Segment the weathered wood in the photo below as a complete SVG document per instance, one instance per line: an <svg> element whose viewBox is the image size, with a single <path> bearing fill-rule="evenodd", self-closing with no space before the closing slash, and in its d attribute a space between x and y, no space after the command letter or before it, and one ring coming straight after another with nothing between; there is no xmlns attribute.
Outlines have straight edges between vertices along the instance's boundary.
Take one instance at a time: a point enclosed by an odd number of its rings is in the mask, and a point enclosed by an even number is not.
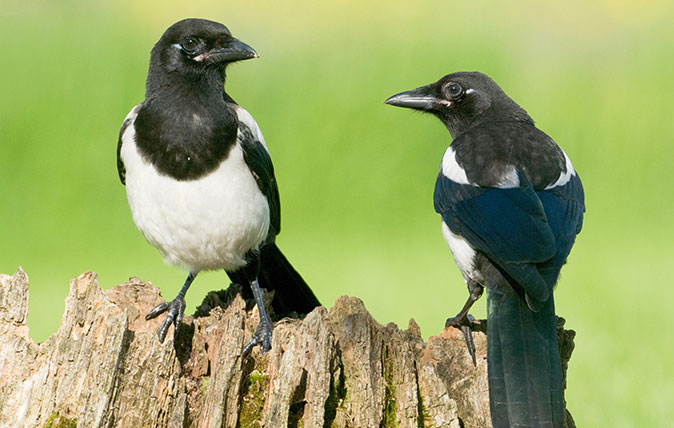
<svg viewBox="0 0 674 428"><path fill-rule="evenodd" d="M39 345L30 339L25 322L28 309L28 276L21 270L12 276L0 275L0 427L377 427L490 427L486 370L486 336L476 332L477 368L473 366L460 333L449 328L423 342L418 325L411 319L407 330L401 330L393 323L383 326L376 322L358 298L341 297L329 311L321 306L302 319L285 318L275 323L272 350L262 357L257 348L245 359L239 354L257 326L258 314L251 303L244 301L235 285L224 291L209 293L193 318L187 316L175 344L171 333L164 344L158 343L156 332L162 320L145 321L143 315L162 300L157 287L134 278L106 292L99 287L95 273L87 272L72 280L63 318L57 333ZM562 355L566 364L573 348L573 332L563 330L560 325ZM569 414L568 426L574 426Z"/></svg>

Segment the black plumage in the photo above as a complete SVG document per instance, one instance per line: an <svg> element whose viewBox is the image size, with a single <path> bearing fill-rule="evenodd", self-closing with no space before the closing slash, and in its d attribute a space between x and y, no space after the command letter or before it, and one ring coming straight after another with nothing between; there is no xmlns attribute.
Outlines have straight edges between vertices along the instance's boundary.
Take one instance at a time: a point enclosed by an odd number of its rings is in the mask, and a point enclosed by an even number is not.
<svg viewBox="0 0 674 428"><path fill-rule="evenodd" d="M435 210L442 216L444 235L469 288L470 297L458 315L447 320L447 325L462 329L474 360L468 311L486 287L488 312L488 360L491 414L493 427L562 427L564 419L561 369L552 291L577 235L581 229L585 208L582 184L565 153L550 137L536 128L530 116L501 90L495 82L483 73L461 72L445 76L435 83L390 97L386 103L432 113L444 123L454 139L444 156L434 191Z"/></svg>
<svg viewBox="0 0 674 428"><path fill-rule="evenodd" d="M503 176L507 169L513 166L524 174L531 183L535 190L541 190L555 181L566 169L564 153L551 138L527 121L514 121L510 122L492 122L483 124L457 136L452 143L459 165L463 166L469 181L483 187L494 187L499 185L499 179Z"/></svg>
<svg viewBox="0 0 674 428"><path fill-rule="evenodd" d="M167 317L158 334L162 342L171 323L178 329L184 309L184 295L199 271L224 268L231 279L244 287L244 293L255 297L261 320L257 332L243 350L248 351L254 344L261 344L264 352L270 348L272 327L261 299L260 287L276 291L271 305L279 316L290 312L307 313L320 304L310 288L277 247L275 239L280 231L280 208L278 188L271 159L256 121L225 92L226 67L233 62L257 57L257 53L249 46L233 37L225 25L202 19L185 19L167 29L151 52L145 100L133 109L122 124L117 151L117 165L120 179L125 185L135 223L151 244L157 247L168 262L189 268L190 273L176 299L158 306L146 318L152 318L168 310Z"/></svg>

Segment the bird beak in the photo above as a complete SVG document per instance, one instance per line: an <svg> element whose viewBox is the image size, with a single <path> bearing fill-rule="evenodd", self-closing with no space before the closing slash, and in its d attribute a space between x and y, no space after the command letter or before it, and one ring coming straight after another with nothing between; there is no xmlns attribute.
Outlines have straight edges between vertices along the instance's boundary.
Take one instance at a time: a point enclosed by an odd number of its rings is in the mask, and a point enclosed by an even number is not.
<svg viewBox="0 0 674 428"><path fill-rule="evenodd" d="M390 105L415 109L420 110L433 110L441 105L448 106L451 104L449 101L437 98L428 94L428 87L422 87L416 89L399 93L388 98L384 103Z"/></svg>
<svg viewBox="0 0 674 428"><path fill-rule="evenodd" d="M203 58L196 57L195 60L200 61L207 60L219 63L224 62L231 62L255 58L259 57L256 51L250 46L238 40L235 40L227 44L224 48L213 49L205 54L199 56Z"/></svg>

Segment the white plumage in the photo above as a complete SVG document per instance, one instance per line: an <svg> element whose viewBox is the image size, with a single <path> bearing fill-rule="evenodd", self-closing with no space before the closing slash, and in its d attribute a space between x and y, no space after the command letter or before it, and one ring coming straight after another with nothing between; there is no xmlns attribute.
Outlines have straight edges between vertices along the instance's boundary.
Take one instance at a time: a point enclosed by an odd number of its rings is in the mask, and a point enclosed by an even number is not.
<svg viewBox="0 0 674 428"><path fill-rule="evenodd" d="M265 140L257 123L252 116L247 110L240 106L236 104L230 104L236 113L239 121L240 125L244 125L250 129L255 137L263 146L268 151ZM240 133L238 138L241 139Z"/></svg>
<svg viewBox="0 0 674 428"><path fill-rule="evenodd" d="M469 182L467 178L466 171L460 166L456 160L456 155L454 149L450 145L443 156L441 167L442 175L459 184L466 185L478 186L477 184ZM495 187L504 189L520 187L520 183L516 168L512 165L501 178L500 182Z"/></svg>
<svg viewBox="0 0 674 428"><path fill-rule="evenodd" d="M465 280L467 281L471 279L479 283L484 283L483 278L480 272L476 269L474 264L476 253L475 249L471 246L465 238L452 232L444 221L442 223L442 233L453 255L455 262L459 268Z"/></svg>
<svg viewBox="0 0 674 428"><path fill-rule="evenodd" d="M160 173L140 155L136 146L134 125L130 123L122 136L121 158L126 170L126 191L134 222L150 244L157 248L164 257L165 262L186 268L193 272L218 269L235 270L247 264L243 256L251 249L257 248L266 237L270 223L268 202L260 190L243 157L243 152L239 144L234 144L228 156L217 169L196 180L179 181ZM252 119L253 132L261 135L252 117L242 108L238 106L237 113L241 116L244 112ZM138 109L134 108L127 118L134 122Z"/></svg>
<svg viewBox="0 0 674 428"><path fill-rule="evenodd" d="M545 190L551 189L555 187L562 186L568 183L572 177L576 175L576 173L573 167L569 158L562 149L565 159L566 171L561 173L557 181L554 183L546 187Z"/></svg>
<svg viewBox="0 0 674 428"><path fill-rule="evenodd" d="M468 181L465 170L460 166L456 160L455 153L453 147L449 146L443 156L441 169L444 176L457 183L467 185L467 184L476 185Z"/></svg>

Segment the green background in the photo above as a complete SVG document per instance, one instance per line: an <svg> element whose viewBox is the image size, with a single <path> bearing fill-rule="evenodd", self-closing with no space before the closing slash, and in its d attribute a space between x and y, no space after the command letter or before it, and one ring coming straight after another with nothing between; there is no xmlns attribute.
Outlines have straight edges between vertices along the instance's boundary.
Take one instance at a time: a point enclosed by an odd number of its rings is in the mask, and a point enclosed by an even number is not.
<svg viewBox="0 0 674 428"><path fill-rule="evenodd" d="M0 272L11 274L21 265L32 279L29 324L32 337L41 342L56 330L62 315L69 279L88 269L98 272L101 285L107 289L134 275L162 287L165 297L173 298L184 278L184 273L165 264L134 227L114 163L118 129L128 111L143 98L149 51L166 27L183 17L205 17L225 23L235 35L255 48L262 58L230 67L227 91L257 118L271 150L281 190L284 228L278 243L328 307L342 294L360 297L381 324L392 321L405 328L413 316L426 336L440 333L446 317L456 314L468 293L440 233L440 220L432 208L432 190L442 155L451 138L437 119L382 104L389 95L429 83L454 70L480 70L492 76L569 154L585 185L588 210L584 226L556 292L557 310L578 333L568 379L567 404L580 427L670 427L674 418L673 267L674 101L674 7L670 1L524 2L384 1L248 1L244 2L36 1L4 1L0 10L0 56ZM186 298L190 312L208 291L228 285L224 272L202 273ZM484 301L476 304L475 316L485 316Z"/></svg>

